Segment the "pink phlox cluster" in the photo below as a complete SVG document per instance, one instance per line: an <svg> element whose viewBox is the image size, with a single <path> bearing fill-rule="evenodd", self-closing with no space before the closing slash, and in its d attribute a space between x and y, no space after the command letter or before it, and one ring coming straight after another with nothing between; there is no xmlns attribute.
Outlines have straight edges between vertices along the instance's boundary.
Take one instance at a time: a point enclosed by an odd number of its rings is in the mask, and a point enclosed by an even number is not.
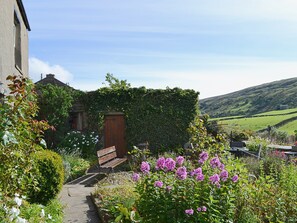
<svg viewBox="0 0 297 223"><path fill-rule="evenodd" d="M218 157L215 157L211 159L210 164L212 168L220 168L221 167L221 163Z"/></svg>
<svg viewBox="0 0 297 223"><path fill-rule="evenodd" d="M193 215L194 214L194 210L192 209L188 209L184 211L186 212L185 213L189 215Z"/></svg>
<svg viewBox="0 0 297 223"><path fill-rule="evenodd" d="M187 171L186 167L179 167L176 172L176 174L178 178L178 179L183 180L187 178Z"/></svg>
<svg viewBox="0 0 297 223"><path fill-rule="evenodd" d="M232 178L232 180L234 183L238 181L239 178L238 175L234 175Z"/></svg>
<svg viewBox="0 0 297 223"><path fill-rule="evenodd" d="M155 187L159 187L159 188L163 187L163 182L161 181L156 181L154 184Z"/></svg>
<svg viewBox="0 0 297 223"><path fill-rule="evenodd" d="M174 170L176 166L176 162L171 158L167 158L165 161L165 169L168 171L173 171Z"/></svg>
<svg viewBox="0 0 297 223"><path fill-rule="evenodd" d="M158 170L162 169L160 170L163 170L165 167L165 163L166 159L164 157L160 157L157 161L156 163L156 167L154 167Z"/></svg>
<svg viewBox="0 0 297 223"><path fill-rule="evenodd" d="M201 212L206 212L207 210L208 209L204 206L200 207L198 207L197 210L199 212L203 211Z"/></svg>
<svg viewBox="0 0 297 223"><path fill-rule="evenodd" d="M147 162L143 161L141 164L140 170L145 174L149 173L150 169L150 164Z"/></svg>
<svg viewBox="0 0 297 223"><path fill-rule="evenodd" d="M203 164L209 157L208 153L204 151L200 153L199 157L199 161L197 161L201 164Z"/></svg>
<svg viewBox="0 0 297 223"><path fill-rule="evenodd" d="M209 181L210 180L212 184L217 185L219 188L220 186L220 178L218 174L214 174L214 175L209 177Z"/></svg>
<svg viewBox="0 0 297 223"><path fill-rule="evenodd" d="M176 164L177 162L178 166L182 166L185 159L183 156L178 156L176 159Z"/></svg>
<svg viewBox="0 0 297 223"><path fill-rule="evenodd" d="M220 174L220 177L222 181L226 181L228 179L228 175L229 175L227 170L222 170Z"/></svg>
<svg viewBox="0 0 297 223"><path fill-rule="evenodd" d="M134 173L132 177L132 180L136 182L140 179L140 175L138 173Z"/></svg>

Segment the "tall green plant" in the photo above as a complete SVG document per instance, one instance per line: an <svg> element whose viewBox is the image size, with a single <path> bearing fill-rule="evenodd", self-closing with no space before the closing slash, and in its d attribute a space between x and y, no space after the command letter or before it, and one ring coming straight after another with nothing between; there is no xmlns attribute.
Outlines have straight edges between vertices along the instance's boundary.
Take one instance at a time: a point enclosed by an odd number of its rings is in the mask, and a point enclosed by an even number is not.
<svg viewBox="0 0 297 223"><path fill-rule="evenodd" d="M12 82L9 84L10 94L5 97L3 104L0 104L0 186L0 190L3 194L12 196L15 193L19 193L23 195L27 194L29 189L34 186L34 162L32 162L32 154L41 149L42 145L44 145L43 136L44 131L48 129L49 125L44 121L39 121L35 120L38 109L36 96L33 83L27 79L15 76L8 76L7 79Z"/></svg>
<svg viewBox="0 0 297 223"><path fill-rule="evenodd" d="M47 143L50 148L54 148L69 129L69 125L68 121L69 113L72 107L75 93L73 89L69 87L65 87L57 86L50 84L46 85L37 85L38 95L38 105L40 108L38 115L39 120L48 120L49 124L55 127L55 131L46 131L46 139Z"/></svg>

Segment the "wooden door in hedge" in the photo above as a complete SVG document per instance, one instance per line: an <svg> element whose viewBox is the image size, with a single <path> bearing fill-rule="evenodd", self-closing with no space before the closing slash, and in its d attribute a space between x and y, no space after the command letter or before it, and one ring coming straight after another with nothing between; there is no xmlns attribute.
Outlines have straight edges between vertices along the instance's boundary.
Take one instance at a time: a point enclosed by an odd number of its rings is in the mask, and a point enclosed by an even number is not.
<svg viewBox="0 0 297 223"><path fill-rule="evenodd" d="M124 114L122 113L107 113L106 115L105 113L104 124L104 147L107 148L105 147L115 146L116 148L117 156L120 157L124 157L127 153L126 141L125 134L125 121Z"/></svg>

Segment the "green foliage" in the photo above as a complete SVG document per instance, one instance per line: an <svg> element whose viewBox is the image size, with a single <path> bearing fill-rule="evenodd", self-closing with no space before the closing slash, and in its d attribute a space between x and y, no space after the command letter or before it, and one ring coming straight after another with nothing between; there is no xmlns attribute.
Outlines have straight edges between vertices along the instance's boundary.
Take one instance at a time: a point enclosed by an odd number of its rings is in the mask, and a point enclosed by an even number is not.
<svg viewBox="0 0 297 223"><path fill-rule="evenodd" d="M195 169L187 166L187 164L183 164L180 168L177 163L175 168L170 170L162 167L161 160L165 157L160 157L156 164L150 164L152 170L148 173L144 172L137 183L136 190L140 196L136 204L137 209L144 222L149 223L166 222L170 223L211 222L232 222L236 213L236 198L240 192L242 186L246 181L245 179L247 175L241 163L229 157L221 158L220 162L226 166L212 166L213 160L219 157L211 157L198 165ZM210 182L210 177L221 175L223 169L228 172L228 176L225 180L221 180L215 183ZM181 168L185 167L187 172L184 177L180 177ZM239 179L236 183L232 179L234 175L239 175ZM193 214L187 214L185 210L193 210ZM155 165L158 166L158 170L154 171ZM201 174L198 175L199 169Z"/></svg>
<svg viewBox="0 0 297 223"><path fill-rule="evenodd" d="M75 179L85 174L86 170L90 167L91 162L88 160L82 158L77 155L73 154L63 154L63 160L65 172L65 182L67 182Z"/></svg>
<svg viewBox="0 0 297 223"><path fill-rule="evenodd" d="M98 141L99 136L94 133L96 132L84 133L77 131L70 131L72 132L68 132L61 142L57 147L57 151L61 154L73 154L78 155L85 158L96 155L96 148L95 148Z"/></svg>
<svg viewBox="0 0 297 223"><path fill-rule="evenodd" d="M139 222L139 216L135 209L135 201L137 200L138 196L134 189L134 184L131 180L131 175L129 174L127 180L127 176L116 176L121 178L119 184L112 182L112 187L103 183L98 184L94 196L100 199L98 204L101 210L105 212L109 217L109 222L120 222L124 223L133 222ZM109 178L116 177L114 176L109 176Z"/></svg>
<svg viewBox="0 0 297 223"><path fill-rule="evenodd" d="M118 89L127 89L131 87L131 84L126 82L128 81L126 80L120 80L113 76L113 74L107 73L106 78L105 76L105 81L108 83L110 88L115 90Z"/></svg>
<svg viewBox="0 0 297 223"><path fill-rule="evenodd" d="M222 133L217 133L213 135L207 131L207 128L205 123L207 123L208 116L203 116L205 117L196 117L192 123L191 121L190 127L189 125L188 131L190 135L190 143L192 143L193 147L192 149L188 149L190 150L192 159L196 159L199 153L200 153L204 150L209 150L207 149L211 148L211 153L214 154L218 154L222 153L225 149L227 145L226 136Z"/></svg>
<svg viewBox="0 0 297 223"><path fill-rule="evenodd" d="M0 194L0 222L20 222L41 223L45 223L52 222L63 223L63 207L59 200L52 200L45 206L38 204L31 204L26 201L24 197L17 194L13 197L5 197Z"/></svg>
<svg viewBox="0 0 297 223"><path fill-rule="evenodd" d="M52 199L56 197L60 191L63 185L64 179L64 173L62 157L58 154L52 151L48 150L42 150L34 154L34 161L36 164L38 169L36 178L38 183L38 187L36 191L32 190L32 192L29 196L29 200L33 202L45 204L47 203Z"/></svg>
<svg viewBox="0 0 297 223"><path fill-rule="evenodd" d="M50 84L45 85L37 85L38 99L38 105L40 109L38 113L38 120L48 120L49 124L55 127L55 130L47 131L45 137L49 148L54 148L59 142L69 129L69 125L68 121L69 113L72 107L74 100L79 97L80 93L69 87L63 87Z"/></svg>
<svg viewBox="0 0 297 223"><path fill-rule="evenodd" d="M146 160L150 153L149 149L139 149L138 147L134 146L133 145L133 150L127 153L130 155L129 160L130 169L134 171L136 171L141 163L142 161Z"/></svg>
<svg viewBox="0 0 297 223"><path fill-rule="evenodd" d="M266 154L267 149L268 151L268 147L269 141L267 139L256 136L257 137L250 137L248 142L247 144L247 148L251 151L258 152L260 149L261 147L261 154L260 154L261 156Z"/></svg>
<svg viewBox="0 0 297 223"><path fill-rule="evenodd" d="M238 198L238 205L241 204L242 208L240 213L236 222L243 222L241 223L252 222L247 217L251 217L256 220L253 222L292 222L292 223L297 221L296 203L297 201L297 167L292 164L285 165L283 162L281 170L277 175L267 175L263 172L255 180L251 181L242 188L242 192ZM277 168L274 172L280 171Z"/></svg>
<svg viewBox="0 0 297 223"><path fill-rule="evenodd" d="M103 117L106 112L124 112L126 120L126 134L129 148L142 142L149 142L151 151L158 152L156 149L165 148L173 149L178 147L182 147L184 143L188 141L189 136L186 130L196 115L197 111L198 93L192 90L182 90L178 88L162 90L157 90L142 88L119 88L115 89L109 88L102 88L94 92L87 93L82 101L84 101L88 112L90 121L89 125L94 131L98 129L98 122L103 129Z"/></svg>
<svg viewBox="0 0 297 223"><path fill-rule="evenodd" d="M36 185L34 173L35 167L31 155L42 148L44 144L43 138L43 131L49 128L48 124L44 121L38 121L34 119L38 111L36 95L34 92L34 85L27 79L15 76L9 76L6 78L12 82L9 84L10 94L4 98L3 103L0 103L0 186L0 192L2 192L4 196L12 196L16 193L20 193L26 195L30 189L35 187Z"/></svg>

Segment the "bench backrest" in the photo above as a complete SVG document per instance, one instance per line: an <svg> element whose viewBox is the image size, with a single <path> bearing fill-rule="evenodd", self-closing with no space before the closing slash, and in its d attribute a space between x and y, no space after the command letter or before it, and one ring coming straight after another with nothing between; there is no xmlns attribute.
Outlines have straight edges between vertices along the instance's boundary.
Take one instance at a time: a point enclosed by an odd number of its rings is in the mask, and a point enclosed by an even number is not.
<svg viewBox="0 0 297 223"><path fill-rule="evenodd" d="M97 151L97 153L99 165L101 165L111 160L112 160L117 157L116 150L115 146L111 146L113 147L110 147L103 149Z"/></svg>

